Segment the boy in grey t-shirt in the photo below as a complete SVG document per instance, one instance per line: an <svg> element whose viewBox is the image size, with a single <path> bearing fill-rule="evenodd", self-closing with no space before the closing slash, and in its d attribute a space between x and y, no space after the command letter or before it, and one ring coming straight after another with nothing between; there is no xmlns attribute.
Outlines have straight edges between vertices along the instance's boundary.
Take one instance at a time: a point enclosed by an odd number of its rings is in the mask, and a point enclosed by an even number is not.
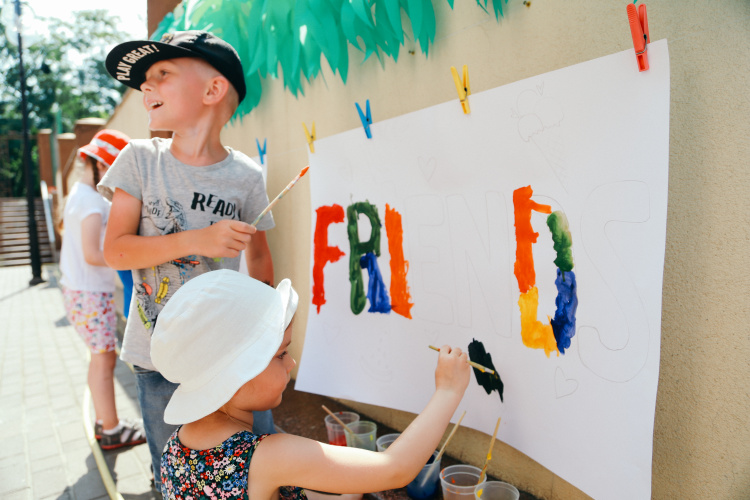
<svg viewBox="0 0 750 500"><path fill-rule="evenodd" d="M187 31L166 35L161 42L133 41L118 45L108 54L106 66L112 76L129 86L142 91L151 130L172 131L172 139L133 140L120 154L98 186L99 192L113 201L104 246L105 261L114 269L133 269L134 291L123 344L122 359L136 365L138 394L155 472L155 486L160 487L160 462L162 450L174 428L164 423L163 411L176 387L155 370L150 358L150 338L160 311L182 284L203 273L222 268L238 270L240 253L245 250L249 275L270 285L274 283L272 260L264 231L274 227L272 215L266 215L256 227L249 225L268 203L260 168L245 155L221 144L220 133L246 94L243 72L237 52L224 41L206 32ZM274 432L270 413L256 414L255 426L258 433Z"/></svg>

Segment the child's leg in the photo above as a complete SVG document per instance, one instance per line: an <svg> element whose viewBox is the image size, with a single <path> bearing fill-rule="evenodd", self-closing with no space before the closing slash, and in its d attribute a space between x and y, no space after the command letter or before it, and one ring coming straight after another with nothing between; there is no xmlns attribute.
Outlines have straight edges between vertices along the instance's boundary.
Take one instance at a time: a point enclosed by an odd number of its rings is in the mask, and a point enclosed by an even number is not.
<svg viewBox="0 0 750 500"><path fill-rule="evenodd" d="M253 425L252 432L257 435L264 434L272 434L276 433L273 418L271 410L266 410L264 411L253 411Z"/></svg>
<svg viewBox="0 0 750 500"><path fill-rule="evenodd" d="M91 352L88 375L88 383L91 393L97 420L102 420L104 429L114 428L118 423L114 392L114 378L113 373L116 361L115 345L116 341L116 319L114 298L112 293L80 291L63 288L64 305L68 319Z"/></svg>
<svg viewBox="0 0 750 500"><path fill-rule="evenodd" d="M90 390L97 420L102 422L102 429L111 429L117 426L119 422L117 414L115 402L114 379L114 369L116 362L116 355L115 351L100 353L92 353L88 373L88 383Z"/></svg>
<svg viewBox="0 0 750 500"><path fill-rule="evenodd" d="M168 439L177 427L164 422L163 416L167 405L177 385L168 381L158 372L145 369L135 366L137 392L143 418L144 428L153 466L155 488L161 492L161 456Z"/></svg>

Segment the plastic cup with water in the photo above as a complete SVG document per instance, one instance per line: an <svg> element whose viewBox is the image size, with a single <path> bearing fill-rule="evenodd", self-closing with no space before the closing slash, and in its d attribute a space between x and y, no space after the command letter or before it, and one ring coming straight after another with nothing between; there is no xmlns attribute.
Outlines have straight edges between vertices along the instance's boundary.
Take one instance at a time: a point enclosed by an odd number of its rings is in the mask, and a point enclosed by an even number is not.
<svg viewBox="0 0 750 500"><path fill-rule="evenodd" d="M474 489L478 485L481 474L481 468L473 466L461 464L448 466L441 471L440 478L443 496L443 500L475 500ZM486 482L486 476L482 479L482 483Z"/></svg>
<svg viewBox="0 0 750 500"><path fill-rule="evenodd" d="M347 424L352 432L345 432L346 444L347 446L365 449L372 451L376 451L376 438L377 426L374 422L361 420Z"/></svg>
<svg viewBox="0 0 750 500"><path fill-rule="evenodd" d="M329 444L341 446L347 446L344 428L339 424L336 421L330 414L325 417L325 422ZM334 412L338 418L347 425L353 422L359 421L360 417L358 413L347 411Z"/></svg>

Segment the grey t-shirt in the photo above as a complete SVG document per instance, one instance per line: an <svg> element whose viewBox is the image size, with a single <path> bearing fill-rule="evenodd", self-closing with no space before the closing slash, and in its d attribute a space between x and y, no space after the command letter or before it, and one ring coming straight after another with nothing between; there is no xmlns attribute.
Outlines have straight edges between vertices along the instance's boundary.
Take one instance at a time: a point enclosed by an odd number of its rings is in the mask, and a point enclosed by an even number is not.
<svg viewBox="0 0 750 500"><path fill-rule="evenodd" d="M249 223L268 205L268 199L260 167L243 153L227 148L229 154L225 160L213 165L198 167L187 165L176 159L169 150L172 140L156 138L149 140L133 140L122 151L98 185L99 192L111 201L116 187L142 201L141 216L138 234L144 236L157 236L206 227L222 219L240 220ZM151 268L133 270L134 298L131 303L121 354L122 359L143 368L154 370L150 355L150 339L158 314L174 293L187 281L206 272L219 269L239 270L239 258L214 259L198 255L188 255ZM275 227L270 212L257 225L257 230L264 231Z"/></svg>

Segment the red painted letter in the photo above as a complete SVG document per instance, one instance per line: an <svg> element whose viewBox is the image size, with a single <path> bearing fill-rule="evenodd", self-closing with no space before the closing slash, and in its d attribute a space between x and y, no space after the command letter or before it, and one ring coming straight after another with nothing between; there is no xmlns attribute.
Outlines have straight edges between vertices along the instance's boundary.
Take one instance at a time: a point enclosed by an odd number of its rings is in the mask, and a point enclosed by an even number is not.
<svg viewBox="0 0 750 500"><path fill-rule="evenodd" d="M340 223L344 221L344 210L342 206L335 204L329 206L322 206L316 209L317 216L314 237L313 292L312 303L317 306L318 314L322 305L326 303L325 297L324 276L324 267L329 262L336 262L345 254L337 247L332 247L328 245L328 227L333 223Z"/></svg>

